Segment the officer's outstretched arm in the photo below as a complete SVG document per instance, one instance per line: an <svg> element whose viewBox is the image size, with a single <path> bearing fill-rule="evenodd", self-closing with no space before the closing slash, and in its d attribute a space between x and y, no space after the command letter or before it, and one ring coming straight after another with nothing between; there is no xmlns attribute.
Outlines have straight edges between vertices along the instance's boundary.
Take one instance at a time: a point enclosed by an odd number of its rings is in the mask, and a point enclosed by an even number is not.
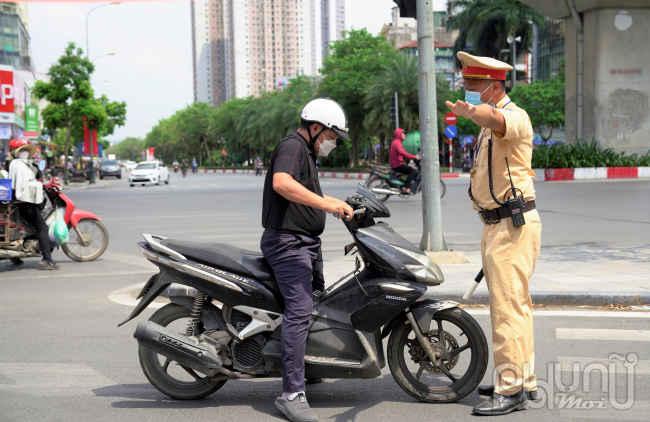
<svg viewBox="0 0 650 422"><path fill-rule="evenodd" d="M503 114L487 104L483 104L476 106L470 104L459 100L455 104L447 101L446 104L454 114L463 117L468 118L481 127L487 128L499 133L504 134L506 133L506 123Z"/></svg>

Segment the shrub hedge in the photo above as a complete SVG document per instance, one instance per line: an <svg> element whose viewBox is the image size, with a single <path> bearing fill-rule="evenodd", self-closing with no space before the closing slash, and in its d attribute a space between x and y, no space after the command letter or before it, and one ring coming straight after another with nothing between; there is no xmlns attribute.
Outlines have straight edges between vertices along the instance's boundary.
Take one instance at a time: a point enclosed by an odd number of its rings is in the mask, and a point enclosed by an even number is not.
<svg viewBox="0 0 650 422"><path fill-rule="evenodd" d="M593 140L590 144L585 141L579 141L575 144L557 144L550 146L540 146L533 151L532 162L532 168L546 169L549 168L578 168L601 167L627 167L650 166L650 151L644 155L633 154L626 157L626 152L616 153L611 148L601 149Z"/></svg>

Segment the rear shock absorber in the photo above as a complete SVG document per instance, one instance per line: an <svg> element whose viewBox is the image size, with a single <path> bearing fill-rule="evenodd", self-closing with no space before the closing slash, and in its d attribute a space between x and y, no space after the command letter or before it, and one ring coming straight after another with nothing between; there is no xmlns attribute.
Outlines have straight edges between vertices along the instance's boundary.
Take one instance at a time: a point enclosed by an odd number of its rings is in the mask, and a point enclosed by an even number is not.
<svg viewBox="0 0 650 422"><path fill-rule="evenodd" d="M193 333L195 336L199 336L198 328L198 324L200 317L201 312L206 298L206 293L198 292L196 297L194 301L193 307L186 331L186 335L190 337Z"/></svg>

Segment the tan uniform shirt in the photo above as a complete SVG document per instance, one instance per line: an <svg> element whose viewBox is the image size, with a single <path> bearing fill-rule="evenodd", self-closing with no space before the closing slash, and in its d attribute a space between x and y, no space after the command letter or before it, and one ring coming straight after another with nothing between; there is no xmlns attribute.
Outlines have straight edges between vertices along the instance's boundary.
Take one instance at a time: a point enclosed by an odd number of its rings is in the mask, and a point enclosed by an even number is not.
<svg viewBox="0 0 650 422"><path fill-rule="evenodd" d="M498 110L504 115L506 126L506 134L501 134L486 128L482 128L474 148L474 163L471 175L471 191L475 202L472 207L477 210L481 208L490 210L501 207L493 200L489 187L488 164L488 140L492 135L492 165L493 187L496 197L503 202L507 190L511 188L505 157L507 157L514 186L522 191L526 202L535 199L533 183L535 175L531 168L533 141L533 131L531 122L526 112L517 106L506 96L496 105ZM508 197L513 196L510 190ZM521 193L517 191L517 197Z"/></svg>

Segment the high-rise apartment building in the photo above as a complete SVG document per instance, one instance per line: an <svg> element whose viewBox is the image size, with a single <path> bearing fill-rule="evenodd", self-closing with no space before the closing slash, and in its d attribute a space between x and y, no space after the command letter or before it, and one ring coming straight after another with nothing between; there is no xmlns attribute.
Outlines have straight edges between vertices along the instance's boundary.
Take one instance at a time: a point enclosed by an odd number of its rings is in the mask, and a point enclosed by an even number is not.
<svg viewBox="0 0 650 422"><path fill-rule="evenodd" d="M30 39L28 31L27 10L27 5L24 3L3 3L0 3L0 37L5 41L0 44L0 64L12 66L16 69L22 69L31 70L32 66L30 54Z"/></svg>
<svg viewBox="0 0 650 422"><path fill-rule="evenodd" d="M300 74L316 75L318 70L316 30L316 0L196 0L191 3L194 80L194 100L216 105L235 97L257 96L281 85L288 79ZM345 25L345 13L344 0L336 0L335 25L338 40ZM320 0L321 5L328 4L327 12L321 12L321 28L326 28L329 42L330 25L329 0Z"/></svg>

